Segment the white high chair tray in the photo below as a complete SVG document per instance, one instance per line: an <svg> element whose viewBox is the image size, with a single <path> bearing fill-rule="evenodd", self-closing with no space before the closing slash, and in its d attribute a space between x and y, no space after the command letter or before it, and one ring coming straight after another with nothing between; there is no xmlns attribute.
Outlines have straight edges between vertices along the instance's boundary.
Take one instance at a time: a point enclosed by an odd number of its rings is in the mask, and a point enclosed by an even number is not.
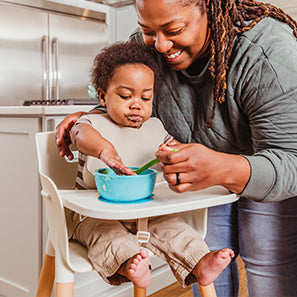
<svg viewBox="0 0 297 297"><path fill-rule="evenodd" d="M146 202L132 204L118 204L105 202L98 199L99 197L97 190L61 190L59 191L65 207L83 215L100 219L125 220L149 217L182 212L210 207L230 203L238 200L237 195L231 193L222 186L216 186L201 190L183 193L176 193L171 190L166 182L162 182L156 184L153 194L154 194L153 199Z"/></svg>

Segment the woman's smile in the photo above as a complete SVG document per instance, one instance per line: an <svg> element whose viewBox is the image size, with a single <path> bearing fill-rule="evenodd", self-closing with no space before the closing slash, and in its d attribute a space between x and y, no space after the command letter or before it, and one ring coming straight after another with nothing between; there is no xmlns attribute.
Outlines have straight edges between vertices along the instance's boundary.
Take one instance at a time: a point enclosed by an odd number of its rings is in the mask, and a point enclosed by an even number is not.
<svg viewBox="0 0 297 297"><path fill-rule="evenodd" d="M168 54L164 54L165 58L169 64L173 64L177 63L180 59L182 55L183 51L184 50L179 50L174 53Z"/></svg>

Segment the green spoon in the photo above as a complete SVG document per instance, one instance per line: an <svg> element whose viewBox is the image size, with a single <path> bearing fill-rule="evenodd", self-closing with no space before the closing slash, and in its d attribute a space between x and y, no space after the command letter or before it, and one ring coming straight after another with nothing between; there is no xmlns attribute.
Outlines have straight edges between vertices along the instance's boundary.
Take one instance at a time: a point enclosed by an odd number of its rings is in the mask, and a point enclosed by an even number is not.
<svg viewBox="0 0 297 297"><path fill-rule="evenodd" d="M158 163L159 162L157 158L155 158L136 170L132 170L137 174L140 174L147 169L152 166ZM174 152L178 151L179 150L175 149L173 150L171 151Z"/></svg>
<svg viewBox="0 0 297 297"><path fill-rule="evenodd" d="M147 163L141 167L133 171L135 172L135 173L139 175L140 174L147 169L152 166L158 163L159 162L158 159L156 159L156 158L152 160Z"/></svg>

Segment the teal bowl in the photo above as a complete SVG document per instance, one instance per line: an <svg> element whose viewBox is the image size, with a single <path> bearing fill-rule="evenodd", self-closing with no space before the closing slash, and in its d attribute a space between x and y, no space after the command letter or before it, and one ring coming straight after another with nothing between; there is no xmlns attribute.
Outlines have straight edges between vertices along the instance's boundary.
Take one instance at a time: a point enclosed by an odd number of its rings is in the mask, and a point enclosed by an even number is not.
<svg viewBox="0 0 297 297"><path fill-rule="evenodd" d="M126 203L131 202L150 197L152 194L155 186L157 171L153 169L148 169L138 175L117 175L114 171L109 168L105 168L101 169L95 170L94 174L96 185L98 192L102 198L106 199L113 202ZM137 169L137 167L131 167L131 169Z"/></svg>

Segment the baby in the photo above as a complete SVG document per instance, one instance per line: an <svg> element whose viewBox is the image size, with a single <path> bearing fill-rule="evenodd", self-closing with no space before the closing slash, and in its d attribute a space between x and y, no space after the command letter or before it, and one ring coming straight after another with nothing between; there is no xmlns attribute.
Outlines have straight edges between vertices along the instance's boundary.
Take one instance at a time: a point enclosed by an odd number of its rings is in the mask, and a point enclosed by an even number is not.
<svg viewBox="0 0 297 297"><path fill-rule="evenodd" d="M168 136L161 122L156 118L151 118L154 94L157 88L160 76L158 65L153 54L149 49L138 44L130 43L117 43L103 49L95 58L92 73L92 83L97 91L99 100L102 107L107 113L90 114L82 117L72 129L70 133L71 139L80 152L118 170L125 174L136 174L123 163L133 166L129 161L120 159L122 146L127 146L133 158L143 152L135 149L136 145L150 146L148 161L161 143L175 142L172 138ZM148 287L151 281L150 272L150 263L147 250L139 247L136 236L137 228L135 221L125 221L103 220L88 218L80 220L78 215L74 214L75 229L74 237L88 248L88 257L101 277L109 284L118 285L131 280L135 286L142 288ZM211 284L229 263L234 256L233 251L227 248L217 251L210 252L200 235L175 214L149 218L147 230L151 233L149 242L140 244L165 260L170 266L178 282L185 287L197 281L200 285L205 286ZM78 175L78 189L87 188L84 182L85 162L81 160L81 166ZM115 146L118 136L129 135L130 138L120 145Z"/></svg>

